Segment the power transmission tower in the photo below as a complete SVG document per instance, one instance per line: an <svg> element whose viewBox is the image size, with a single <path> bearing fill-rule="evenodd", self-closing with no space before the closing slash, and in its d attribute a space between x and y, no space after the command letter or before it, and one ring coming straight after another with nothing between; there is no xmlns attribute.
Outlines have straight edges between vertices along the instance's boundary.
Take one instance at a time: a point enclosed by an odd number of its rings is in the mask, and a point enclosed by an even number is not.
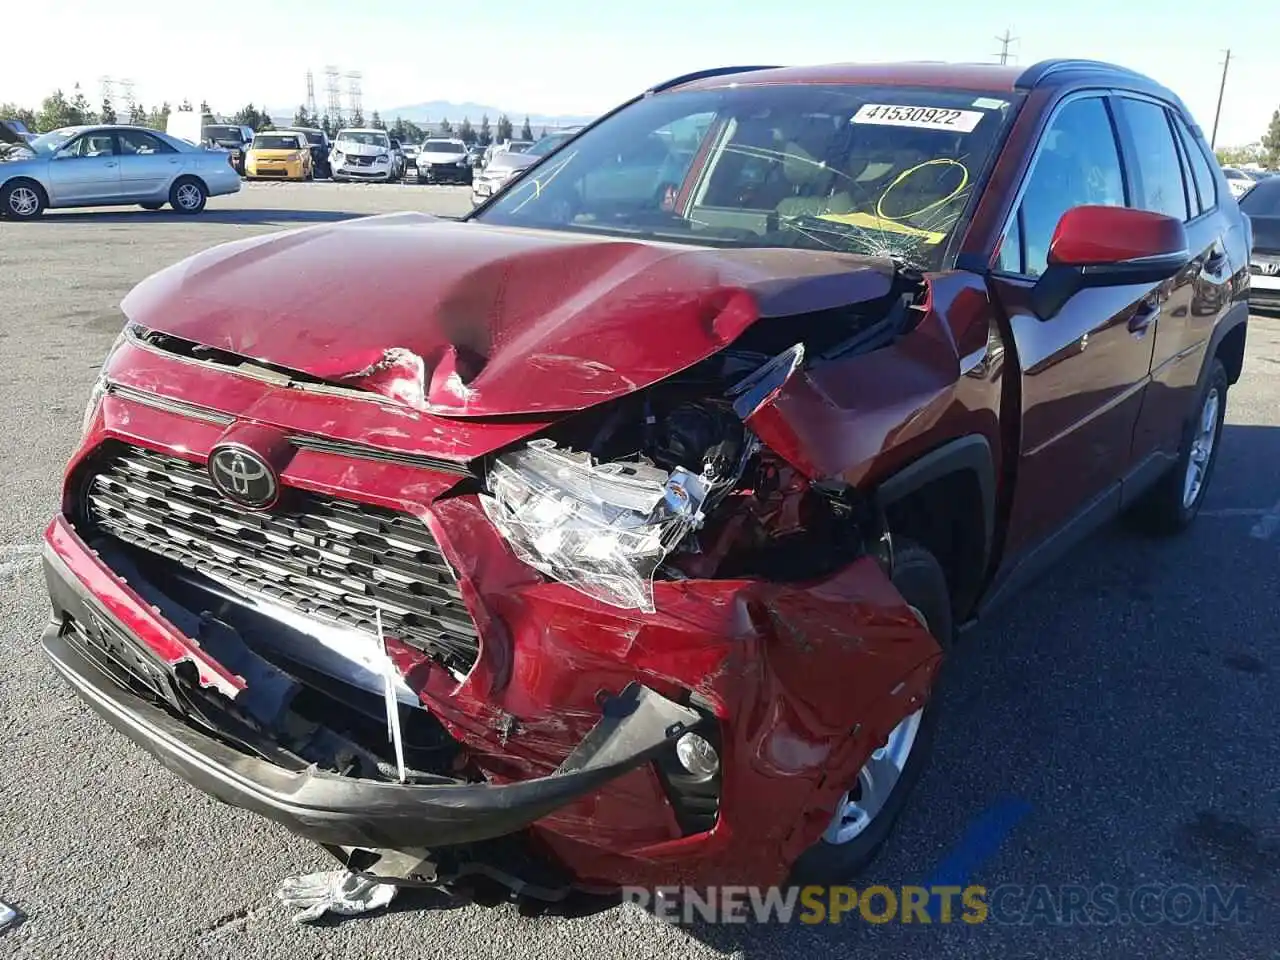
<svg viewBox="0 0 1280 960"><path fill-rule="evenodd" d="M317 115L317 107L315 98L314 81L313 71L307 69L306 76L306 95L305 108L308 116L314 120Z"/></svg>
<svg viewBox="0 0 1280 960"><path fill-rule="evenodd" d="M1007 64L1009 57L1009 48L1010 44L1020 39L1011 35L1010 31L1007 28L1003 35L996 36L995 39L1001 43L1001 49L997 56L1001 65Z"/></svg>
<svg viewBox="0 0 1280 960"><path fill-rule="evenodd" d="M1222 73L1219 93L1211 137L1211 150L1216 147L1216 138L1218 130L1228 71L1232 56L1230 48L1225 51L1225 58L1222 64Z"/></svg>
<svg viewBox="0 0 1280 960"><path fill-rule="evenodd" d="M360 72L353 71L346 75L348 82L348 94L349 108L351 116L362 116L362 97L361 86L362 76Z"/></svg>
<svg viewBox="0 0 1280 960"><path fill-rule="evenodd" d="M113 111L115 110L115 97L114 93L115 81L112 77L106 76L102 76L100 79L102 103L105 105L110 104Z"/></svg>
<svg viewBox="0 0 1280 960"><path fill-rule="evenodd" d="M341 104L339 80L340 76L339 69L335 66L330 65L325 67L327 102L327 112L332 122L338 126L343 124L343 113Z"/></svg>

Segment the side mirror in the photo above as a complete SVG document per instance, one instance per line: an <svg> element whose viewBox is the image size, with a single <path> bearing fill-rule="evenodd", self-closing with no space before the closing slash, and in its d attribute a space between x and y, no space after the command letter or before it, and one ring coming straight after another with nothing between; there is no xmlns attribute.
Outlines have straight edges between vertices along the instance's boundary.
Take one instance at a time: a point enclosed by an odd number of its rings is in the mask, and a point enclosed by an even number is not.
<svg viewBox="0 0 1280 960"><path fill-rule="evenodd" d="M1040 319L1047 320L1056 315L1073 295L1085 288L1159 283L1174 276L1187 266L1191 259L1185 229L1181 221L1162 214L1125 207L1085 205L1073 208L1063 214L1056 227L1050 245L1047 268L1031 292L1031 306Z"/></svg>

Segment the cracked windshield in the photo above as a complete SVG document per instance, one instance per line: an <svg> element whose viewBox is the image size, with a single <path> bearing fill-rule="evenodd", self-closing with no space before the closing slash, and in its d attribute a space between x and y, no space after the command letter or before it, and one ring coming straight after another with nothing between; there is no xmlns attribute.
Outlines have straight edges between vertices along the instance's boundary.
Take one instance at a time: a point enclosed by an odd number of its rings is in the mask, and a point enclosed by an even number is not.
<svg viewBox="0 0 1280 960"><path fill-rule="evenodd" d="M797 247L884 256L916 269L936 269L1012 112L1011 100L954 91L895 87L794 85L733 88L653 96L608 119L547 160L475 218L490 223L610 234L719 246Z"/></svg>

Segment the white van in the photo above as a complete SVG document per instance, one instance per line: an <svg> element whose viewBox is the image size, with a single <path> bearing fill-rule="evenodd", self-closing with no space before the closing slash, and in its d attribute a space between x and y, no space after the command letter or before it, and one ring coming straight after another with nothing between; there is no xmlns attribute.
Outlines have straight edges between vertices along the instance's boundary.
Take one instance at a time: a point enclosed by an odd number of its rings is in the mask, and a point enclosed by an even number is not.
<svg viewBox="0 0 1280 960"><path fill-rule="evenodd" d="M169 135L181 139L198 146L202 145L204 140L203 127L208 124L216 122L212 115L193 110L174 110L169 114L165 132Z"/></svg>

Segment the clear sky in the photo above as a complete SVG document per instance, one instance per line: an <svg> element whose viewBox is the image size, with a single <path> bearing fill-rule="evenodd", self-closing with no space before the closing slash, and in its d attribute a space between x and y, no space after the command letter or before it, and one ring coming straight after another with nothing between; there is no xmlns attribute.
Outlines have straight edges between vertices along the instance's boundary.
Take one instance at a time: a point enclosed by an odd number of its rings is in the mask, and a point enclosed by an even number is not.
<svg viewBox="0 0 1280 960"><path fill-rule="evenodd" d="M207 99L215 111L230 112L249 102L276 108L305 100L305 71L315 70L320 106L325 64L362 72L364 112L435 99L478 102L521 113L593 115L655 82L689 70L736 63L800 63L909 59L991 61L1000 47L994 36L1009 28L1018 39L1010 51L1021 65L1057 55L1112 60L1148 73L1180 93L1207 132L1211 128L1224 48L1234 49L1218 142L1228 146L1258 139L1280 101L1280 17L1271 2L1192 7L1186 0L1031 0L911 0L881 4L844 0L485 0L463 3L374 0L254 0L250 2L175 2L170 0L39 0L21 6L22 35L35 41L8 44L0 68L0 102L14 100L34 106L52 89L80 84L92 101L100 100L100 77L131 78L143 105Z"/></svg>

